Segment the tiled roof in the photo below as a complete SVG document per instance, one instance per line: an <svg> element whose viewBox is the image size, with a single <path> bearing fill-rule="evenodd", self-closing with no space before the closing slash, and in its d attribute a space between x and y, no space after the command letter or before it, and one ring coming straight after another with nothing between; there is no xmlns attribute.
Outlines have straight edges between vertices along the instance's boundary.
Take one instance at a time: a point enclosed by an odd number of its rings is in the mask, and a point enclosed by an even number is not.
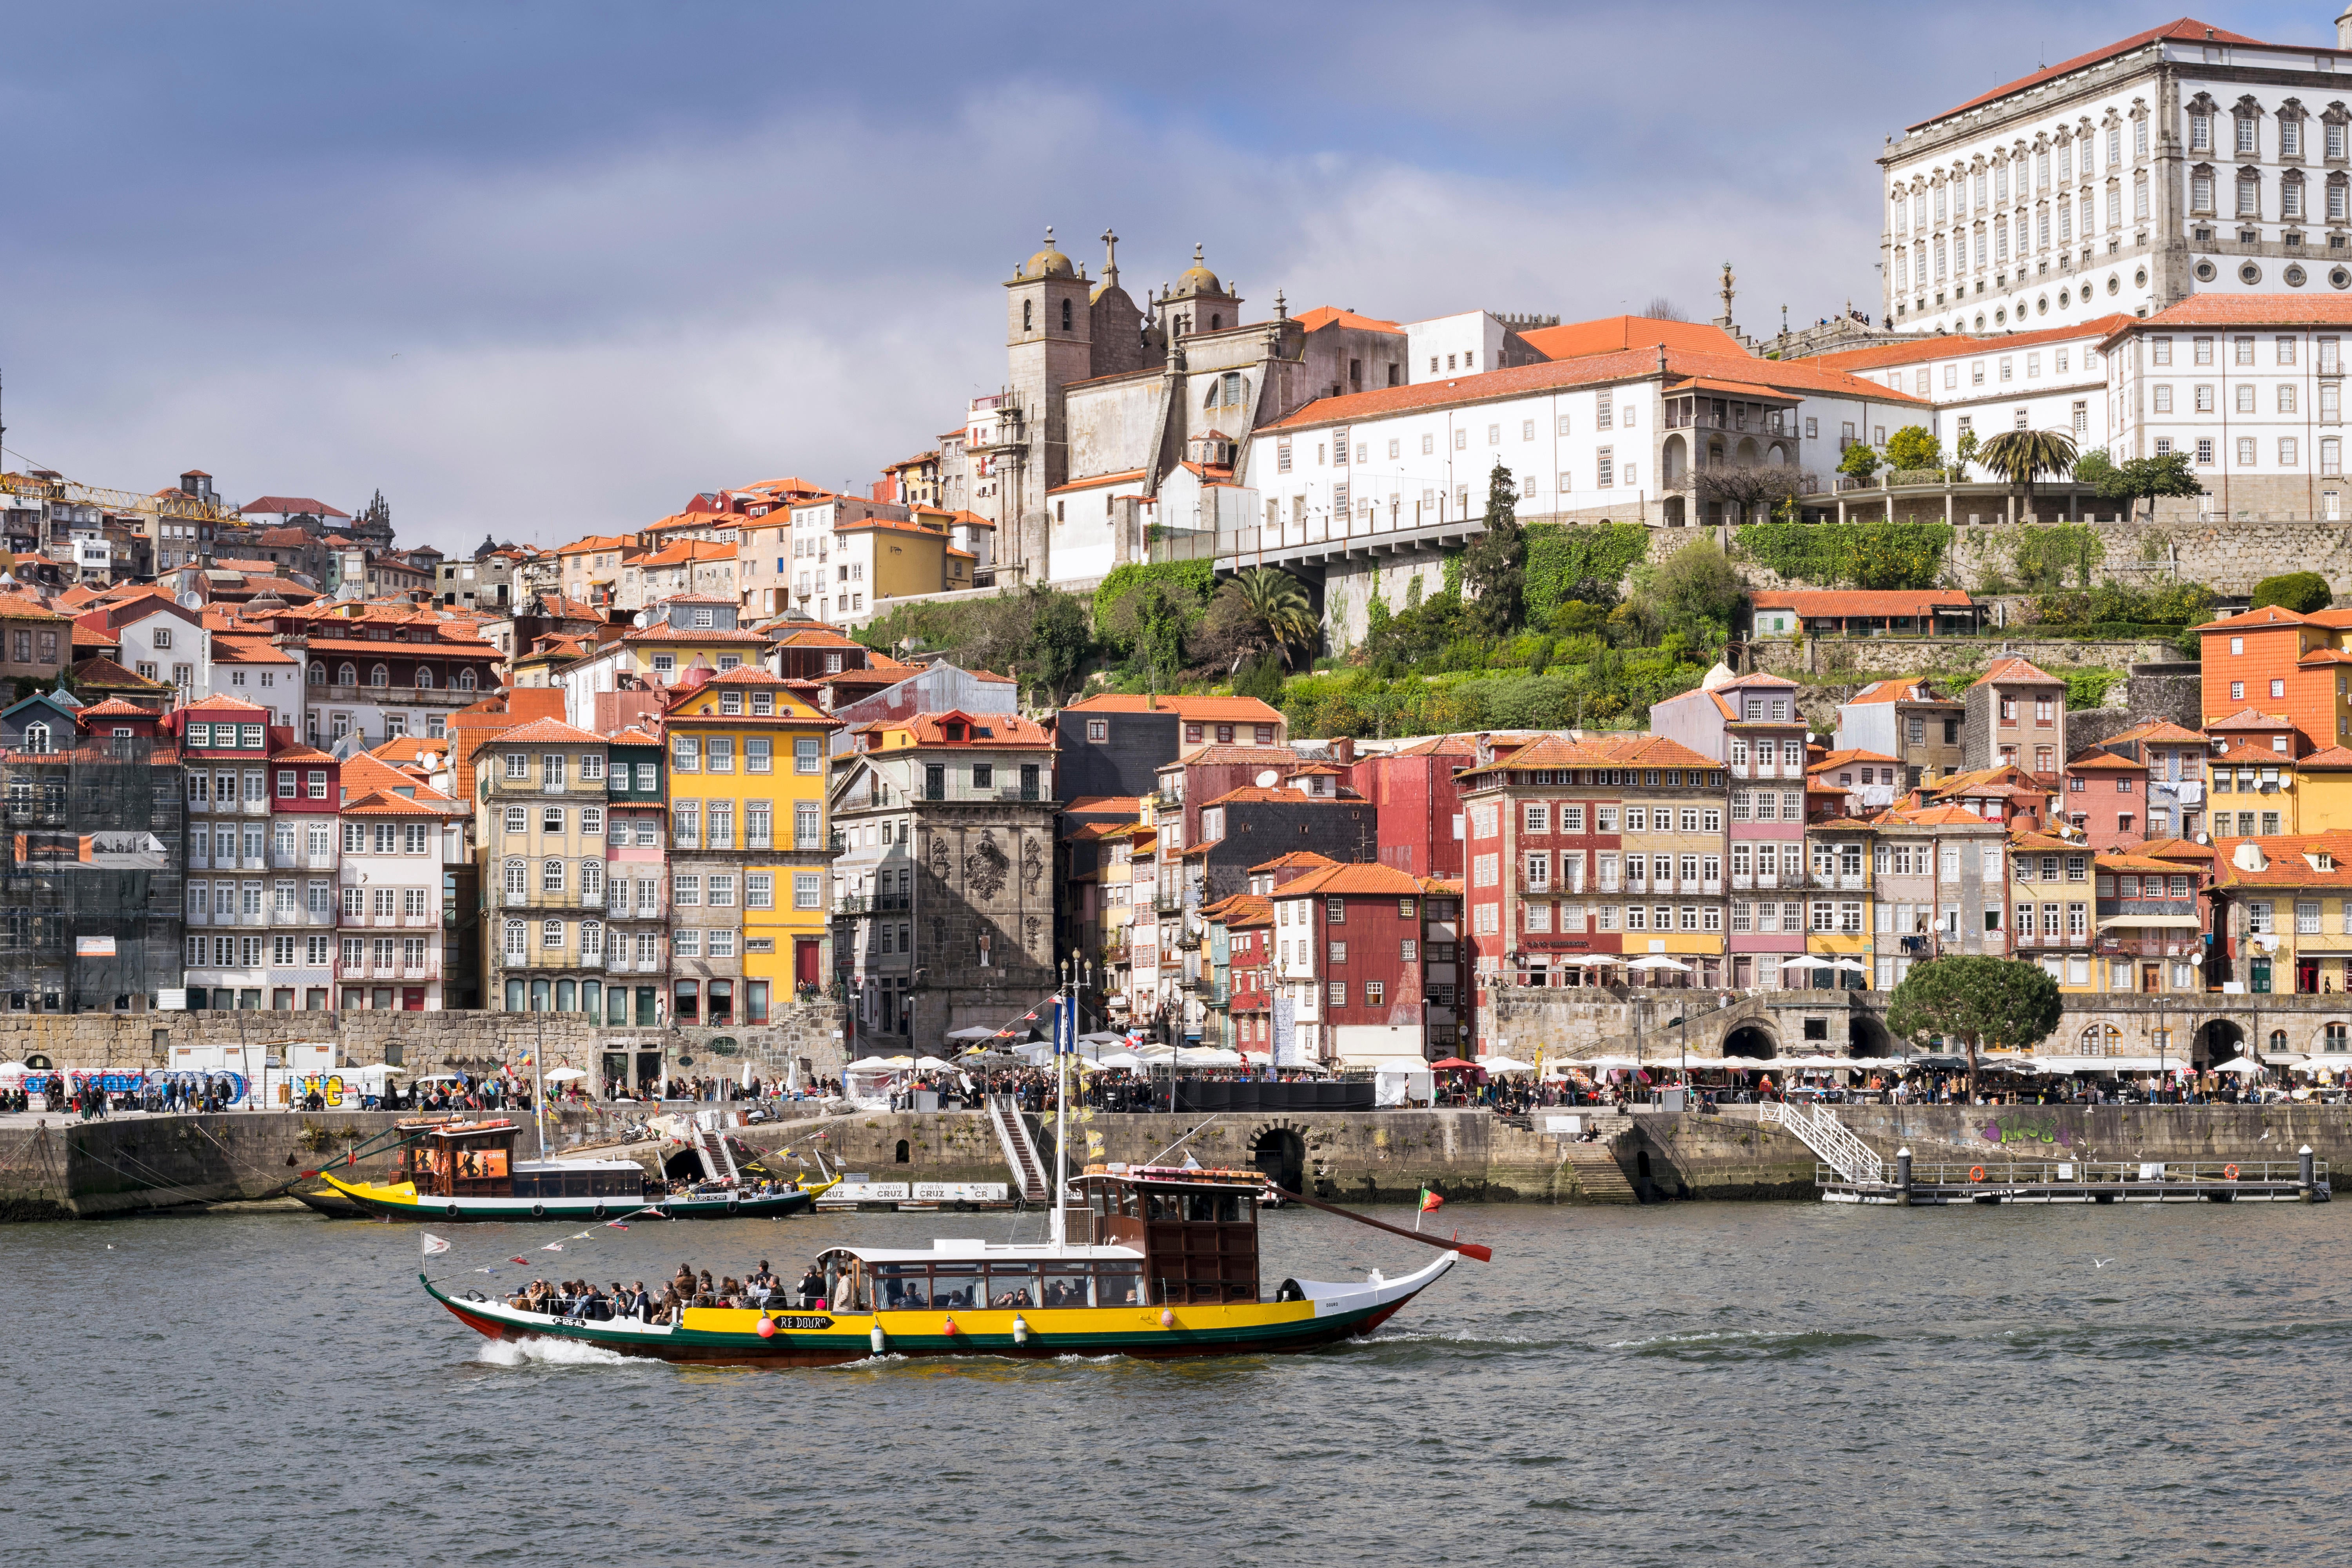
<svg viewBox="0 0 2352 1568"><path fill-rule="evenodd" d="M1183 765L1206 765L1262 763L1281 769L1295 769L1301 760L1299 753L1291 748L1205 742L1193 744L1189 750L1181 751L1177 762L1160 765L1166 770Z"/></svg>
<svg viewBox="0 0 2352 1568"><path fill-rule="evenodd" d="M172 689L167 684L142 677L112 660L100 656L79 661L72 668L73 679L78 685L122 689L144 690L160 693Z"/></svg>
<svg viewBox="0 0 2352 1568"><path fill-rule="evenodd" d="M110 697L101 701L80 710L77 717L82 721L104 717L135 717L152 720L159 717L155 710L131 703L119 697Z"/></svg>
<svg viewBox="0 0 2352 1568"><path fill-rule="evenodd" d="M248 664L295 664L297 660L263 636L239 636L224 633L215 633L213 643L213 658L215 663Z"/></svg>
<svg viewBox="0 0 2352 1568"><path fill-rule="evenodd" d="M1722 329L1708 323L1681 322L1632 315L1620 315L1524 331L1517 335L1531 347L1554 362L1651 347L1663 342L1670 348L1728 356L1746 353L1745 348Z"/></svg>
<svg viewBox="0 0 2352 1568"><path fill-rule="evenodd" d="M542 719L499 732L496 739L500 742L580 744L604 745L606 739L551 719Z"/></svg>
<svg viewBox="0 0 2352 1568"><path fill-rule="evenodd" d="M1139 469L1119 472L1098 474L1072 480L1063 485L1051 488L1046 494L1054 495L1139 480L1145 478L1146 471ZM932 509L917 509L927 511Z"/></svg>
<svg viewBox="0 0 2352 1568"><path fill-rule="evenodd" d="M2290 730L2294 728L2292 721L2284 716L2265 714L2250 706L2229 716L2209 721L2205 727L2208 735L2215 731L2268 731Z"/></svg>
<svg viewBox="0 0 2352 1568"><path fill-rule="evenodd" d="M2278 605L2268 605L2248 611L2242 615L2218 619L2189 629L2200 632L2242 632L2250 628L2263 628L2309 624L2310 618Z"/></svg>
<svg viewBox="0 0 2352 1568"><path fill-rule="evenodd" d="M2201 733L2162 720L2144 723L2107 738L2100 744L2110 747L2124 742L2201 744L2207 738Z"/></svg>
<svg viewBox="0 0 2352 1568"><path fill-rule="evenodd" d="M1087 796L1075 799L1066 803L1063 808L1065 815L1082 813L1092 815L1115 814L1131 816L1139 813L1142 797Z"/></svg>
<svg viewBox="0 0 2352 1568"><path fill-rule="evenodd" d="M2294 765L2302 771L2352 768L2352 749L2338 745L2332 745L2295 760Z"/></svg>
<svg viewBox="0 0 2352 1568"><path fill-rule="evenodd" d="M1404 329L1399 322L1366 317L1334 306L1321 306L1301 312L1292 318L1308 333L1334 324L1345 328L1402 335Z"/></svg>
<svg viewBox="0 0 2352 1568"><path fill-rule="evenodd" d="M633 725L608 737L609 744L658 748L663 744L661 741L640 728Z"/></svg>
<svg viewBox="0 0 2352 1568"><path fill-rule="evenodd" d="M2163 38L2228 44L2255 45L2261 41L2211 26L2185 16L2014 79L1906 129L1916 130L2018 92L2071 75L2090 66L2131 52Z"/></svg>
<svg viewBox="0 0 2352 1568"><path fill-rule="evenodd" d="M2131 760L2102 750L2094 750L2065 763L2069 772L2147 772L2147 763Z"/></svg>
<svg viewBox="0 0 2352 1568"><path fill-rule="evenodd" d="M2127 321L2116 335L2134 330L2160 331L2168 329L2253 326L2290 327L2352 325L2352 299L2337 294L2312 296L2264 293L2218 293L2200 291L2149 318Z"/></svg>
<svg viewBox="0 0 2352 1568"><path fill-rule="evenodd" d="M1958 705L1958 700L1937 697L1926 682L1904 680L1885 680L1874 682L1847 701L1846 706L1916 701L1930 701Z"/></svg>
<svg viewBox="0 0 2352 1568"><path fill-rule="evenodd" d="M1307 873L1277 888L1273 897L1282 899L1307 896L1357 895L1387 897L1417 896L1422 892L1421 879L1410 873L1377 862L1338 865Z"/></svg>
<svg viewBox="0 0 2352 1568"><path fill-rule="evenodd" d="M1936 609L1972 609L1973 602L1969 595L1955 591L1768 591L1752 595L1755 609L1787 609L1805 616L1910 616Z"/></svg>
<svg viewBox="0 0 2352 1568"><path fill-rule="evenodd" d="M625 635L620 640L625 643L719 644L748 643L765 644L768 639L759 632L748 630L725 630L714 628L693 630L676 628L664 624L635 629Z"/></svg>
<svg viewBox="0 0 2352 1568"><path fill-rule="evenodd" d="M1808 773L1819 773L1834 768L1859 764L1899 764L1900 759L1862 749L1856 748L1828 752L1818 762L1809 764L1807 770Z"/></svg>
<svg viewBox="0 0 2352 1568"><path fill-rule="evenodd" d="M1979 815L1963 807L1952 805L1933 805L1890 813L1880 818L1878 825L1882 827L1889 826L1996 826Z"/></svg>
<svg viewBox="0 0 2352 1568"><path fill-rule="evenodd" d="M279 514L303 513L350 520L351 514L308 497L267 495L244 504L239 510L247 513Z"/></svg>
<svg viewBox="0 0 2352 1568"><path fill-rule="evenodd" d="M21 594L0 594L0 620L63 622L70 618Z"/></svg>
<svg viewBox="0 0 2352 1568"><path fill-rule="evenodd" d="M336 761L331 754L305 744L296 743L280 752L272 754L268 760L277 763L332 763ZM121 703L121 699L110 699L108 703L100 706L105 708ZM121 704L125 709L131 705Z"/></svg>
<svg viewBox="0 0 2352 1568"><path fill-rule="evenodd" d="M2088 337L2105 337L2135 319L2120 312L2063 326L1995 335L1930 334L1811 356L1811 363L1852 373L1910 364L1936 359L1964 356L1972 353L2006 352L2049 342Z"/></svg>
<svg viewBox="0 0 2352 1568"><path fill-rule="evenodd" d="M2064 685L2063 680L2034 665L2029 660L2018 656L2007 656L1996 659L1984 675L1971 688L1995 682L2014 683L2018 682Z"/></svg>
<svg viewBox="0 0 2352 1568"><path fill-rule="evenodd" d="M1670 348L1643 347L1628 351L1534 364L1318 399L1265 429L1284 430L1347 423L1413 410L1536 395L1570 387L1653 377L1662 369L1675 376L1706 376L1761 383L1783 392L1813 392L1896 404L1927 405L1906 394L1798 361L1769 362L1723 353L1699 353Z"/></svg>
<svg viewBox="0 0 2352 1568"><path fill-rule="evenodd" d="M1237 787L1202 804L1203 808L1228 804L1310 804L1329 805L1361 805L1365 803L1358 795L1310 795L1302 790L1277 786L1262 786L1252 784Z"/></svg>
<svg viewBox="0 0 2352 1568"><path fill-rule="evenodd" d="M268 707L245 700L223 695L212 695L184 705L182 711L188 714L195 714L219 711L238 713L248 712L268 713Z"/></svg>
<svg viewBox="0 0 2352 1568"><path fill-rule="evenodd" d="M921 712L902 720L883 721L877 727L884 729L903 729L912 736L918 745L959 744L979 747L996 746L1050 747L1053 739L1042 725L1013 714L965 714L959 712ZM965 742L949 742L944 735L943 725L951 718L965 721L972 736Z"/></svg>
<svg viewBox="0 0 2352 1568"><path fill-rule="evenodd" d="M2217 838L2214 885L2218 888L2252 887L2341 887L2352 883L2352 833L2340 830L2318 835L2279 836L2249 839L2235 837ZM2237 847L2249 841L2257 846L2268 863L2265 868L2257 872L2234 864ZM2304 856L2320 851L2334 857L2334 870L2319 871Z"/></svg>
<svg viewBox="0 0 2352 1568"><path fill-rule="evenodd" d="M440 815L439 805L446 803L446 797L438 802L404 798L390 790L380 789L341 805L340 814L346 816L394 815ZM420 796L425 793L420 788Z"/></svg>
<svg viewBox="0 0 2352 1568"><path fill-rule="evenodd" d="M2129 852L2111 851L2095 855L2095 864L2100 870L2178 874L2183 868L2168 861Z"/></svg>
<svg viewBox="0 0 2352 1568"><path fill-rule="evenodd" d="M1339 864L1330 858L1313 851L1291 851L1263 863L1248 868L1248 874L1253 875L1284 869L1305 868L1332 867Z"/></svg>
<svg viewBox="0 0 2352 1568"><path fill-rule="evenodd" d="M725 686L735 687L776 687L785 685L784 679L760 665L742 665L731 669L713 675L700 684L707 687Z"/></svg>
<svg viewBox="0 0 2352 1568"><path fill-rule="evenodd" d="M1143 712L1148 711L1171 713L1188 722L1237 722L1279 724L1283 714L1256 698L1240 697L1184 696L1100 693L1066 706L1063 713Z"/></svg>

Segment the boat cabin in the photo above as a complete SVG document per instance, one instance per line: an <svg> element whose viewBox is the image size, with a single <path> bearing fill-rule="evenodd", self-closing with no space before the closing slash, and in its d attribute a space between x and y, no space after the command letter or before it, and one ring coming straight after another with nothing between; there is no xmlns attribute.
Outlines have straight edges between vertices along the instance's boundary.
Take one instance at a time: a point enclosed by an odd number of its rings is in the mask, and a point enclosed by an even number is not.
<svg viewBox="0 0 2352 1568"><path fill-rule="evenodd" d="M514 1161L512 1146L520 1130L512 1121L438 1123L397 1151L390 1180L412 1182L419 1196L509 1198L595 1197L639 1198L644 1192L645 1172L631 1161L593 1162Z"/></svg>
<svg viewBox="0 0 2352 1568"><path fill-rule="evenodd" d="M1129 1248L1143 1255L1151 1305L1180 1305L1257 1301L1260 1289L1257 1237L1257 1203L1263 1188L1258 1172L1134 1166L1119 1172L1090 1167L1079 1184L1085 1207L1072 1217L1071 1238Z"/></svg>

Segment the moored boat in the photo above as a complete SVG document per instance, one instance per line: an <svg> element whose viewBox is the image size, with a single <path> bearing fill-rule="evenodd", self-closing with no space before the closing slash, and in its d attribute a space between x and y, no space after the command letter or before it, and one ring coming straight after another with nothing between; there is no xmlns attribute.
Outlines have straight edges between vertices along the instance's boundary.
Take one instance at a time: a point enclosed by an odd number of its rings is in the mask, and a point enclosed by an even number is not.
<svg viewBox="0 0 2352 1568"><path fill-rule="evenodd" d="M705 1181L679 1184L656 1180L634 1160L515 1160L513 1147L519 1127L504 1120L442 1123L420 1127L395 1150L393 1167L380 1182L354 1182L320 1172L333 1193L373 1217L435 1222L600 1220L638 1214L673 1219L779 1217L808 1208L831 1183L746 1181L728 1159L719 1172L704 1154Z"/></svg>

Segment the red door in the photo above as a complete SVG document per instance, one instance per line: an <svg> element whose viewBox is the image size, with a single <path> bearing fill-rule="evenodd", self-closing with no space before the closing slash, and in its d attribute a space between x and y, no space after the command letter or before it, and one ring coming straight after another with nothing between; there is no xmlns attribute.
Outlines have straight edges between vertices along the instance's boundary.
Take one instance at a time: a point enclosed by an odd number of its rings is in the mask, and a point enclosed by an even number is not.
<svg viewBox="0 0 2352 1568"><path fill-rule="evenodd" d="M820 943L814 940L796 940L794 950L794 973L797 984L814 989L818 986L820 953Z"/></svg>

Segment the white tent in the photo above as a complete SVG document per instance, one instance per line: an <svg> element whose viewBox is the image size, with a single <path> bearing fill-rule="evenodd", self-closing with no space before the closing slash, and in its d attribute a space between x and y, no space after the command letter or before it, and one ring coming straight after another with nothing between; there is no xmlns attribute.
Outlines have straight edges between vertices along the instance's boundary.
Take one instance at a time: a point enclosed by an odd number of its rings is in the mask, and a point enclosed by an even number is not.
<svg viewBox="0 0 2352 1568"><path fill-rule="evenodd" d="M1097 1059L1097 1066L1103 1069L1115 1070L1134 1070L1142 1068L1145 1063L1132 1053L1119 1052L1106 1055Z"/></svg>
<svg viewBox="0 0 2352 1568"><path fill-rule="evenodd" d="M570 1067L563 1067L544 1072L542 1076L546 1082L565 1082L585 1078L587 1074L583 1069Z"/></svg>
<svg viewBox="0 0 2352 1568"><path fill-rule="evenodd" d="M1486 1056L1477 1058L1477 1065L1490 1074L1510 1074L1528 1072L1536 1070L1533 1065L1503 1056Z"/></svg>
<svg viewBox="0 0 2352 1568"><path fill-rule="evenodd" d="M1176 1053L1175 1059L1179 1065L1195 1067L1238 1067L1244 1065L1244 1059L1240 1053L1221 1047L1185 1047Z"/></svg>
<svg viewBox="0 0 2352 1568"><path fill-rule="evenodd" d="M1651 954L1632 961L1627 964L1629 968L1648 971L1667 971L1688 973L1690 966L1660 954Z"/></svg>
<svg viewBox="0 0 2352 1568"><path fill-rule="evenodd" d="M1797 969L1834 968L1830 961L1808 955L1797 955L1781 959L1780 966L1782 970Z"/></svg>
<svg viewBox="0 0 2352 1568"><path fill-rule="evenodd" d="M2229 1072L2249 1076L2258 1074L2263 1070L2261 1065L2243 1057L2215 1064L2210 1070L2218 1072Z"/></svg>

